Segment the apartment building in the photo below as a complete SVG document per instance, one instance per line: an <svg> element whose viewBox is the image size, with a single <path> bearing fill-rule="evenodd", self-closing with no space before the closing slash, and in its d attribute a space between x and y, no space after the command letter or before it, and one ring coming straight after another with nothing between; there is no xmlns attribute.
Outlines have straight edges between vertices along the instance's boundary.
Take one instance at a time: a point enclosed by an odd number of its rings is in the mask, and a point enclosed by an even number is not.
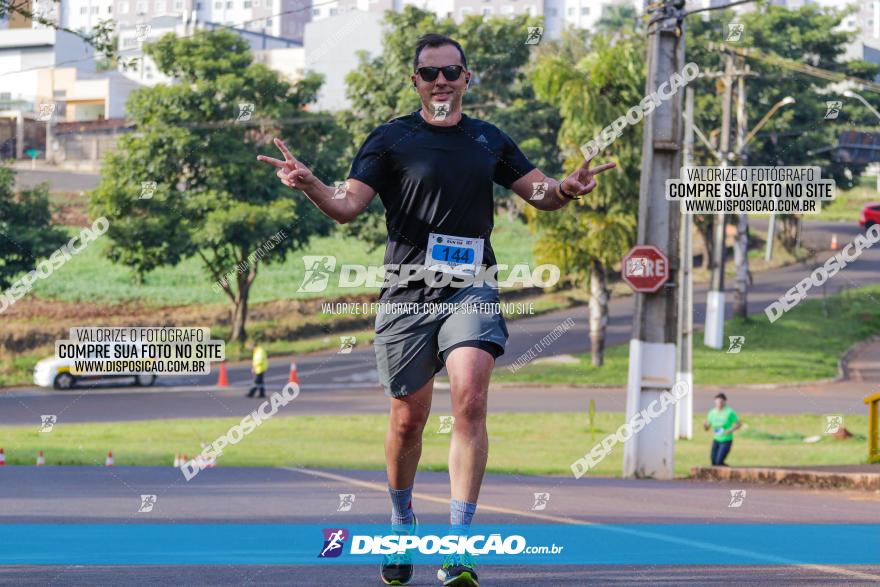
<svg viewBox="0 0 880 587"><path fill-rule="evenodd" d="M262 30L252 30L209 22L201 22L187 21L179 16L167 15L123 27L119 30L119 53L127 62L135 61L135 66L121 70L123 75L140 84L151 86L162 83L168 83L172 81L160 72L151 58L144 55L142 48L145 43L156 41L165 34L172 33L179 37L193 34L197 29L210 30L224 29L236 34L248 42L256 60L276 69L290 81L294 81L300 78L304 67L303 43L288 38L273 36Z"/></svg>
<svg viewBox="0 0 880 587"><path fill-rule="evenodd" d="M314 22L353 10L357 10L382 13L387 10L400 11L409 4L433 12L442 18L450 18L459 23L466 17L475 15L490 16L518 16L524 14L543 18L544 35L548 38L557 38L566 26L581 28L592 28L601 17L604 7L615 4L629 4L640 10L642 3L638 0L334 0L326 3L316 0L310 16Z"/></svg>

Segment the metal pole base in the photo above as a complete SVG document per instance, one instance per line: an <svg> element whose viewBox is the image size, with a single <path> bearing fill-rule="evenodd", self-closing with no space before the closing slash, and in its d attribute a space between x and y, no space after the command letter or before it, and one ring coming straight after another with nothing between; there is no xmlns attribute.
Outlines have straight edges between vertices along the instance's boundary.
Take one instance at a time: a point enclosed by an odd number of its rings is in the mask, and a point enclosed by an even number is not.
<svg viewBox="0 0 880 587"><path fill-rule="evenodd" d="M725 292L710 290L707 296L707 304L704 334L704 345L716 349L720 349L723 347L724 327Z"/></svg>
<svg viewBox="0 0 880 587"><path fill-rule="evenodd" d="M691 440L693 436L693 374L689 372L687 373L678 372L676 375L676 381L684 381L687 386L687 395L676 404L675 421L675 426L677 433L677 438L682 439Z"/></svg>

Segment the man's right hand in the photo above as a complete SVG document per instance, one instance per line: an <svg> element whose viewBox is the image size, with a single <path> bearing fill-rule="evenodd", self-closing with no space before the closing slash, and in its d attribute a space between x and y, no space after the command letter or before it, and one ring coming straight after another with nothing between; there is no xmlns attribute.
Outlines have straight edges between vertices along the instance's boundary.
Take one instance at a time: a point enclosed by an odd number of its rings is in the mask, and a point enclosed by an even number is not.
<svg viewBox="0 0 880 587"><path fill-rule="evenodd" d="M319 182L312 172L292 155L282 140L275 138L274 142L284 156L284 161L262 155L257 156L257 160L265 162L277 168L276 174L284 185L304 191L309 187Z"/></svg>
<svg viewBox="0 0 880 587"><path fill-rule="evenodd" d="M364 210L376 194L374 188L352 177L344 183L345 189L338 195L332 187L328 187L290 153L283 141L275 137L274 142L284 156L284 161L262 155L257 156L257 160L265 162L277 168L276 174L285 186L301 190L327 216L342 224L349 222Z"/></svg>

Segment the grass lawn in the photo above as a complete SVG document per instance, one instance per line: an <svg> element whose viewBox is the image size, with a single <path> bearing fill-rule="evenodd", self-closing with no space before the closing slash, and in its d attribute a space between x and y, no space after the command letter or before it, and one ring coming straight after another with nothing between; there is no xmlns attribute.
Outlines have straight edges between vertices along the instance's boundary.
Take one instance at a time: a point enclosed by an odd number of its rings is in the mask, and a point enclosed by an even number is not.
<svg viewBox="0 0 880 587"><path fill-rule="evenodd" d="M808 215L804 217L807 221L813 220L849 222L854 224L858 222L859 214L867 203L880 201L880 194L876 189L876 176L861 176L858 185L848 190L838 189L836 198L830 204L823 204L821 212L817 214Z"/></svg>
<svg viewBox="0 0 880 587"><path fill-rule="evenodd" d="M32 294L45 299L113 303L134 300L145 300L152 305L227 304L226 295L213 292L213 283L199 259L190 257L174 267L161 267L146 275L144 284L136 283L133 273L125 266L114 264L106 258L105 251L113 244L103 237L90 245L53 274L52 279L38 280ZM300 300L307 296L296 291L302 281L304 270L302 255L333 255L337 257L337 267L326 291L311 296L331 299L344 294L379 293L376 288L339 289L336 285L341 264L383 265L384 246L370 252L361 240L333 235L313 239L305 249L289 255L283 264L260 264L259 275L252 288L249 302L253 304L275 300L293 299ZM521 220L511 220L505 215L496 216L492 241L499 263L509 264L526 263L534 267L532 251L535 238Z"/></svg>
<svg viewBox="0 0 880 587"><path fill-rule="evenodd" d="M804 301L771 325L763 314L746 320L734 319L725 322L725 335L745 335L745 343L740 353L727 353L726 349L714 350L702 345L702 333L695 333L693 351L695 385L732 385L810 381L837 376L837 360L850 346L880 332L880 314L877 309L880 298L880 285L846 291L840 295ZM625 385L628 367L628 345L607 349L605 364L601 367L592 367L589 354L578 354L579 363L530 363L513 373L507 368L496 370L492 381L608 385Z"/></svg>
<svg viewBox="0 0 880 587"><path fill-rule="evenodd" d="M0 427L0 441L10 465L33 465L38 450L45 451L47 465L103 465L108 449L113 451L116 466L171 466L177 451L193 456L200 450L200 442L209 443L240 421L236 418L84 424L57 424L51 433L39 433L37 424L30 426ZM384 469L383 439L387 422L386 415L346 415L286 417L268 420L237 444L225 450L217 466L292 466L361 469ZM570 465L623 422L623 413L597 412L594 434L588 429L586 413L502 413L489 415L490 454L488 472L527 475L571 475ZM737 434L729 464L736 466L859 464L867 461L867 416L846 416L845 425L855 436L849 440L836 440L826 436L816 444L805 444L802 438L822 434L825 418L820 415L777 416L741 414L747 426ZM677 442L675 468L678 475L687 475L691 467L707 464L711 439L695 419L696 440ZM439 418L434 414L425 432L421 466L423 470L446 471L449 434L438 434ZM622 468L622 446L618 446L590 475L619 476Z"/></svg>

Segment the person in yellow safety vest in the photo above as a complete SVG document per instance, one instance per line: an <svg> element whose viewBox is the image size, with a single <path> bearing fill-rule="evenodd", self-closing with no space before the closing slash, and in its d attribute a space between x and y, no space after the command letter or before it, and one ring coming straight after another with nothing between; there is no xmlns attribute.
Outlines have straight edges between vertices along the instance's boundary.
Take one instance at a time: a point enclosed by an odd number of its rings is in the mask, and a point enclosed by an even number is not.
<svg viewBox="0 0 880 587"><path fill-rule="evenodd" d="M255 393L259 390L259 397L262 398L266 397L265 393L264 378L264 374L268 367L268 357L264 348L258 344L254 346L252 362L252 371L255 375L254 384L247 395L247 397L254 397Z"/></svg>

